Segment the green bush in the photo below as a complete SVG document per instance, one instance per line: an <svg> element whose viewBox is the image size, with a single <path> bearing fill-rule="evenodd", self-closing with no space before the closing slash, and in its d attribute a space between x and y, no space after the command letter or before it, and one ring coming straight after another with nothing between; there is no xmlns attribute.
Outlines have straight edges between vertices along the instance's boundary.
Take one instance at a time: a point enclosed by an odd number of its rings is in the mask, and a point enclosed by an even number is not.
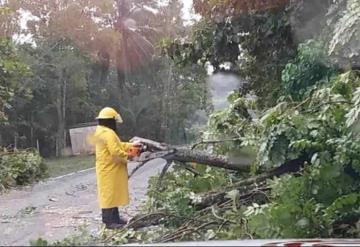
<svg viewBox="0 0 360 247"><path fill-rule="evenodd" d="M310 40L298 46L298 53L295 59L294 59L288 63L282 73L282 77L283 91L285 92L285 96L291 96L294 101L301 100L308 95L311 90L317 85L326 84L334 73L334 71L331 67L328 57L324 49L324 44L318 41Z"/></svg>
<svg viewBox="0 0 360 247"><path fill-rule="evenodd" d="M7 188L18 185L23 185L31 183L36 181L47 176L47 168L41 156L36 151L32 150L24 150L20 151L9 152L5 151L0 153L0 191Z"/></svg>

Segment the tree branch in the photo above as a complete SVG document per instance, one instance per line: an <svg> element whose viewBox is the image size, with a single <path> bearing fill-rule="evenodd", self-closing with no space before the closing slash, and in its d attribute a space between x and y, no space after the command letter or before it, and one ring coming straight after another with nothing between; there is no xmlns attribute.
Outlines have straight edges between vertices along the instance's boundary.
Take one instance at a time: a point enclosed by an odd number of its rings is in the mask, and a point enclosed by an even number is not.
<svg viewBox="0 0 360 247"><path fill-rule="evenodd" d="M179 165L181 167L182 167L188 171L194 174L194 176L201 176L202 174L198 171L192 167L188 163L180 162L175 161L175 163Z"/></svg>
<svg viewBox="0 0 360 247"><path fill-rule="evenodd" d="M142 215L137 215L130 220L129 223L123 228L133 229L135 230L141 228L148 227L154 225L158 225L162 219L170 216L164 211L159 211L153 213Z"/></svg>
<svg viewBox="0 0 360 247"><path fill-rule="evenodd" d="M157 191L161 191L162 182L163 178L165 175L167 171L172 164L172 162L167 162L165 166L164 166L158 179L156 187Z"/></svg>
<svg viewBox="0 0 360 247"><path fill-rule="evenodd" d="M309 113L316 111L322 107L326 105L339 104L346 104L351 105L352 103L351 101L343 100L340 100L336 101L331 101L325 102L315 106L313 106L310 108L304 111L305 112L307 113L311 112Z"/></svg>
<svg viewBox="0 0 360 247"><path fill-rule="evenodd" d="M306 160L305 156L304 156L297 159L293 160L287 162L281 166L270 171L244 180L237 183L232 186L227 188L220 192L206 193L200 202L199 202L194 205L200 208L205 208L210 206L216 203L224 202L226 199L225 197L228 192L235 189L239 191L240 194L245 192L248 193L249 189L253 190L257 188L259 184L265 183L267 179L270 179L274 177L289 173L293 173L298 172L303 165Z"/></svg>

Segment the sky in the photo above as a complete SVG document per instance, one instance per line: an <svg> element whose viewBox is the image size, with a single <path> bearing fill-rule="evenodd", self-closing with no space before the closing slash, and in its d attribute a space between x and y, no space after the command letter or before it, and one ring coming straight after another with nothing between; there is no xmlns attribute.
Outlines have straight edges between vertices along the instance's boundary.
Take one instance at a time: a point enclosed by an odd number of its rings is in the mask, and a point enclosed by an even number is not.
<svg viewBox="0 0 360 247"><path fill-rule="evenodd" d="M183 11L182 11L184 22L185 25L189 25L193 24L193 19L199 20L200 16L196 15L192 10L193 0L181 0L183 4ZM24 35L25 34L21 34L19 35L14 35L14 40L21 43L28 42L28 43L32 43L32 39L30 34ZM30 13L23 12L22 15L22 19L21 17L20 24L22 29L27 29L26 24L28 20L32 19ZM159 0L159 2L165 2L168 0Z"/></svg>
<svg viewBox="0 0 360 247"><path fill-rule="evenodd" d="M191 11L193 2L193 0L182 0L184 6L183 11L183 18L184 18L186 23L191 23L191 18L198 18L198 17L194 15Z"/></svg>
<svg viewBox="0 0 360 247"><path fill-rule="evenodd" d="M183 9L182 13L184 21L186 25L191 24L193 23L192 19L196 19L197 20L201 17L195 14L192 10L193 0L180 0L183 4ZM158 2L160 5L165 4L169 1L167 0L158 0Z"/></svg>

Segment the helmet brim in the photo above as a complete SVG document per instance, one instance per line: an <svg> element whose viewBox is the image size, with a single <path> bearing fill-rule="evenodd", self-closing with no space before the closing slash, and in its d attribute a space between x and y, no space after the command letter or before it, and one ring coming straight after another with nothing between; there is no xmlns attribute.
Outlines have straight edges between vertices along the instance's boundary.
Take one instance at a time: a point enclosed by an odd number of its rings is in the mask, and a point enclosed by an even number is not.
<svg viewBox="0 0 360 247"><path fill-rule="evenodd" d="M123 123L123 120L120 114L119 114L115 117L115 121L118 123Z"/></svg>
<svg viewBox="0 0 360 247"><path fill-rule="evenodd" d="M123 123L123 120L120 114L119 114L113 118L109 118L99 117L101 116L96 117L96 120L105 119L113 119L118 123Z"/></svg>

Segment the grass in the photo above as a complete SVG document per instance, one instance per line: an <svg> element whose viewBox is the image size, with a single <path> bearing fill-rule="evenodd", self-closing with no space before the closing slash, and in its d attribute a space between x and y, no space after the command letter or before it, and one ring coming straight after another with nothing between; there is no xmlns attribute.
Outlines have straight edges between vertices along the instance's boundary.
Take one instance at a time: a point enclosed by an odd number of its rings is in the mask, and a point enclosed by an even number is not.
<svg viewBox="0 0 360 247"><path fill-rule="evenodd" d="M95 167L95 157L93 156L74 156L70 157L54 159L46 159L45 162L48 167L48 172L50 177L55 177L86 169L90 168Z"/></svg>

